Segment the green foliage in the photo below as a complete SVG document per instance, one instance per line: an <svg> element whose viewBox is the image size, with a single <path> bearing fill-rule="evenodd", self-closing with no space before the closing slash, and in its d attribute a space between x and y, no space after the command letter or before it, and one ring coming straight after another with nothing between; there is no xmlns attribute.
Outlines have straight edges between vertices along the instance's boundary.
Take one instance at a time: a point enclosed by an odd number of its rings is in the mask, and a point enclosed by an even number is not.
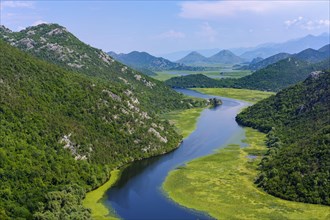
<svg viewBox="0 0 330 220"><path fill-rule="evenodd" d="M67 218L66 214L71 212L73 217L87 218L90 214L81 204L81 196L77 195L77 191L67 192L66 188L76 185L87 191L94 189L109 179L110 170L129 162L167 152L176 147L181 138L167 121L159 119L157 114L176 109L184 109L204 104L201 102L187 98L175 92L160 82L152 79L117 62L103 52L83 43L64 28L56 24L44 24L28 28L19 32L13 32L0 26L0 38L14 46L31 54L25 54L0 41L1 72L0 139L0 219L30 219L34 217L40 219ZM70 202L66 207L49 198L52 192L61 194L61 201L70 197ZM38 60L30 55L40 58L53 64ZM58 208L64 211L59 212Z"/></svg>
<svg viewBox="0 0 330 220"><path fill-rule="evenodd" d="M296 83L302 81L307 77L310 72L317 70L324 70L330 68L330 64L329 59L323 61L319 63L313 64L290 57L268 66L265 68L257 71L250 75L237 79L222 79L218 80L210 78L200 74L177 77L175 77L165 81L166 84L172 87L179 88L218 88L216 87L225 88L240 88L257 90L272 91L276 92L280 90Z"/></svg>
<svg viewBox="0 0 330 220"><path fill-rule="evenodd" d="M236 117L237 121L243 125L252 127L268 133L267 145L269 149L265 157L260 164L260 175L256 182L260 186L273 195L290 200L312 203L330 204L330 186L329 182L330 176L329 170L330 164L330 141L329 137L330 127L329 108L330 110L330 92L329 88L330 80L330 72L323 73L312 73L304 82L283 90L276 95L261 101L245 110Z"/></svg>
<svg viewBox="0 0 330 220"><path fill-rule="evenodd" d="M182 103L183 96L167 87L163 83L144 75L139 72L129 68L113 59L101 50L92 47L82 42L72 34L65 28L57 24L41 24L41 25L30 27L19 32L11 32L0 28L0 38L14 46L31 54L39 58L61 66L69 70L81 73L88 76L93 76L110 82L115 85L128 88L132 91L141 104L147 108L150 112L161 113L177 109L185 109L189 106L189 102L183 101Z"/></svg>
<svg viewBox="0 0 330 220"><path fill-rule="evenodd" d="M0 111L0 211L1 219L11 218L16 219L22 218L31 219L34 215L36 219L69 218L66 214L70 213L70 218L87 218L90 214L81 204L81 200L84 196L84 192L96 188L107 180L110 172L113 168L137 159L141 159L166 152L176 147L181 138L167 121L161 120L155 113L163 110L153 108L166 101L170 104L165 109L188 106L201 103L194 100L184 100L183 96L167 97L160 101L156 100L149 100L150 105L143 105L129 86L95 77L86 76L80 73L71 72L52 64L39 60L0 41L1 54L0 91L1 96ZM179 105L172 104L175 100Z"/></svg>
<svg viewBox="0 0 330 220"><path fill-rule="evenodd" d="M56 191L48 192L45 197L45 202L47 205L43 207L39 207L40 210L35 213L33 217L37 220L66 219L73 219L77 220L80 219L82 220L91 218L91 214L89 210L84 208L82 205L82 200L85 195L84 190L80 187L76 185L65 186L61 191Z"/></svg>
<svg viewBox="0 0 330 220"><path fill-rule="evenodd" d="M222 104L222 101L219 99L215 98L211 98L208 100L210 104L212 107L216 107Z"/></svg>

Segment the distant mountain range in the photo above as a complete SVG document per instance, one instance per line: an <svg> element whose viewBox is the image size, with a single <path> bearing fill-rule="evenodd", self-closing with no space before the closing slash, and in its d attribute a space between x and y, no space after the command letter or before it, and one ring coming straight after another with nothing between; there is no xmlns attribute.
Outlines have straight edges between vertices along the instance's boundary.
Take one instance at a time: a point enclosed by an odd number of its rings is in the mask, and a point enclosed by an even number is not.
<svg viewBox="0 0 330 220"><path fill-rule="evenodd" d="M305 37L292 40L281 43L275 43L265 44L258 46L255 48L248 51L244 52L240 55L241 57L246 59L251 60L254 58L259 57L265 58L282 52L293 54L293 53L297 53L307 48L317 49L325 45L330 43L329 37L329 33L325 33L318 36L310 35L305 36Z"/></svg>
<svg viewBox="0 0 330 220"><path fill-rule="evenodd" d="M296 54L283 53L279 53L275 55L269 57L265 59L263 59L258 62L256 62L254 58L253 62L251 62L248 68L248 69L253 70L258 70L264 68L269 65L277 62L286 58L291 57L297 58L297 59L310 62L313 63L319 62L325 59L330 57L330 45L328 44L317 50L316 50L309 48L302 51Z"/></svg>
<svg viewBox="0 0 330 220"><path fill-rule="evenodd" d="M118 61L123 63L131 67L140 70L142 70L159 71L167 69L174 69L180 67L182 67L182 65L170 61L166 59L160 57L156 57L144 52L143 52L134 51L127 54L117 54L114 52L108 52L108 54Z"/></svg>
<svg viewBox="0 0 330 220"><path fill-rule="evenodd" d="M318 62L327 57L329 50L329 46L323 48L323 52L317 49L324 45L329 44L329 34L326 33L318 36L308 35L302 38L292 40L282 43L273 43L263 44L253 48L238 48L230 50L210 49L206 50L174 52L175 56L164 55L164 57L171 58L172 61L175 57L176 62L171 61L162 57L157 57L144 52L133 51L127 54L118 54L114 52L108 52L108 54L118 61L123 63L133 68L142 72L147 75L154 75L154 71L173 70L206 70L200 67L211 64L237 64L248 61L251 61L250 65L247 69L257 70L290 56L297 56L298 59L305 60L311 62ZM243 52L240 56L237 55L233 52ZM306 48L310 48L303 52Z"/></svg>
<svg viewBox="0 0 330 220"><path fill-rule="evenodd" d="M268 66L258 70L252 74L238 79L222 79L218 80L209 78L201 74L184 76L180 77L174 77L164 82L171 87L187 88L198 87L226 87L241 88L261 90L272 91L276 92L291 85L304 80L310 72L318 70L326 70L330 69L329 44L317 50L318 51L309 49L305 50L293 55L285 54L281 54L258 62ZM320 61L322 58L322 62L310 62L313 61ZM276 62L277 59L281 59Z"/></svg>
<svg viewBox="0 0 330 220"><path fill-rule="evenodd" d="M178 63L170 61L161 57L156 57L148 53L144 52L142 52L134 51L127 54L121 53L122 54L117 54L111 51L107 53L116 60L122 63L142 72L146 75L155 75L154 71L173 70L186 70L190 71L199 70L203 70L206 68L202 67L194 67L188 66L182 63Z"/></svg>
<svg viewBox="0 0 330 220"><path fill-rule="evenodd" d="M312 35L308 35L304 37L300 38L294 39L280 43L268 43L259 45L254 47L249 47L231 48L227 49L238 55L242 58L246 59L249 61L257 57L266 58L279 53L283 52L292 54L297 53L307 48L317 49L325 45L330 43L329 37L329 33L324 33L317 36ZM181 51L165 54L161 54L161 56L172 61L175 61L180 59L191 52L195 51L206 57L210 56L216 53L221 49L215 48L213 49L209 49L191 50Z"/></svg>

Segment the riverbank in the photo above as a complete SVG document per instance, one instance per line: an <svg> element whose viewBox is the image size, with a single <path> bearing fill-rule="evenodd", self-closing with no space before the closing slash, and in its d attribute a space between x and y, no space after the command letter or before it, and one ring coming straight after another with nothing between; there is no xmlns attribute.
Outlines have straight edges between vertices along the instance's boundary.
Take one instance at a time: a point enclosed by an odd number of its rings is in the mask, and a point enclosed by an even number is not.
<svg viewBox="0 0 330 220"><path fill-rule="evenodd" d="M170 122L175 124L178 129L178 132L182 134L184 138L188 137L190 133L194 131L196 127L198 119L201 113L205 108L197 108L195 109L190 109L182 111L177 111L169 113L163 115L163 118L170 120ZM86 198L90 202L85 207L91 208L93 217L96 219L112 219L116 217L113 213L109 213L108 206L102 203L105 201L102 198L105 193L116 180L116 178L113 182L109 181L112 184L102 186L94 191L90 192ZM114 175L111 176L114 177Z"/></svg>
<svg viewBox="0 0 330 220"><path fill-rule="evenodd" d="M114 185L120 176L120 170L115 170L111 172L111 176L109 180L104 184L98 188L92 191L87 193L85 198L83 201L83 205L87 208L91 209L93 219L100 220L117 220L119 219L114 212L109 211L108 206L104 205L105 195L106 191ZM190 133L194 131L200 114L205 108L195 108L179 111L174 111L163 115L163 118L168 120L172 123L175 124L178 131L184 138L188 137Z"/></svg>
<svg viewBox="0 0 330 220"><path fill-rule="evenodd" d="M326 219L330 217L330 212L329 207L325 206L286 201L270 195L255 186L254 180L258 173L257 166L261 159L261 157L267 149L264 145L265 134L259 132L250 128L245 128L247 139L243 141L250 146L243 148L237 145L228 145L223 149L212 155L201 158L188 163L185 167L181 167L171 172L166 179L163 185L163 188L171 199L183 206L201 211L205 211L215 218L220 219L321 219Z"/></svg>
<svg viewBox="0 0 330 220"><path fill-rule="evenodd" d="M91 210L92 218L96 220L116 220L120 219L115 215L115 213L110 211L107 206L104 205L105 195L106 191L116 182L120 175L120 170L114 170L109 174L111 175L109 180L104 184L98 188L94 190L87 193L85 198L83 201L83 206L90 209Z"/></svg>

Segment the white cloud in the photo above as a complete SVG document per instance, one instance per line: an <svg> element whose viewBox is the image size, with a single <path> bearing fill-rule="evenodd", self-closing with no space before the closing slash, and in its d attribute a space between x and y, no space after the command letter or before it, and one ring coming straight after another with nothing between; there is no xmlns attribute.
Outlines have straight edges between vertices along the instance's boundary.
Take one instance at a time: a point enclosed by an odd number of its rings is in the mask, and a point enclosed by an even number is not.
<svg viewBox="0 0 330 220"><path fill-rule="evenodd" d="M304 23L300 26L302 29L311 30L323 28L329 28L330 24L330 20L328 19L327 21L326 19L324 20L320 19L322 20L310 20Z"/></svg>
<svg viewBox="0 0 330 220"><path fill-rule="evenodd" d="M298 18L290 20L286 20L284 23L287 27L288 28L291 26L299 24L301 24L304 18L301 16L298 17Z"/></svg>
<svg viewBox="0 0 330 220"><path fill-rule="evenodd" d="M203 23L201 27L200 26L201 30L201 31L197 33L198 36L204 38L205 38L210 42L214 42L216 38L216 37L218 34L216 30L207 22L204 23Z"/></svg>
<svg viewBox="0 0 330 220"><path fill-rule="evenodd" d="M223 17L228 16L232 16L243 12L258 13L263 13L295 5L295 1L214 1L210 2L196 1L190 2L183 2L181 5L181 9L180 16L184 18L188 18L203 19Z"/></svg>
<svg viewBox="0 0 330 220"><path fill-rule="evenodd" d="M296 27L307 30L311 30L323 28L329 28L330 26L330 20L328 19L311 20L307 20L301 16L300 17L290 20L286 20L284 23L288 29Z"/></svg>
<svg viewBox="0 0 330 220"><path fill-rule="evenodd" d="M185 38L185 34L181 32L173 30L169 30L169 31L162 33L158 35L158 38L165 39L181 39Z"/></svg>
<svg viewBox="0 0 330 220"><path fill-rule="evenodd" d="M1 0L0 5L1 10L5 8L34 8L34 2L32 1L2 1Z"/></svg>
<svg viewBox="0 0 330 220"><path fill-rule="evenodd" d="M42 20L39 20L35 21L32 25L32 26L36 26L42 24L48 24L48 22Z"/></svg>

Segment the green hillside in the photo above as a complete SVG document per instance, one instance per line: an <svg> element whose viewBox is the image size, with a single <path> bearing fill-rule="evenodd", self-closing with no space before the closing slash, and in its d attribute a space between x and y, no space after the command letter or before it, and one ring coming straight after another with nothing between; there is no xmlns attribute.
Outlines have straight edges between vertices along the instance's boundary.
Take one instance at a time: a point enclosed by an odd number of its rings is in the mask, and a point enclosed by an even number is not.
<svg viewBox="0 0 330 220"><path fill-rule="evenodd" d="M310 203L316 203L330 205L330 186L329 182L330 176L329 170L330 164L330 141L329 137L330 121L329 113L330 105L330 92L329 88L330 80L330 72L321 73L319 72L313 72L305 81L296 85L283 90L276 95L262 101L248 108L238 115L236 119L240 124L258 129L268 133L267 138L268 152L260 164L260 174L256 182L258 185L271 194L285 199Z"/></svg>
<svg viewBox="0 0 330 220"><path fill-rule="evenodd" d="M183 96L167 87L163 83L144 75L137 71L133 70L122 64L116 61L101 50L94 48L82 42L65 28L57 24L41 24L41 25L30 27L18 32L13 32L0 25L0 38L14 46L44 60L61 66L69 70L81 73L85 75L97 77L109 81L113 84L129 87L130 90L143 106L156 113L163 112L180 108L184 110L187 106L187 102L181 102Z"/></svg>
<svg viewBox="0 0 330 220"><path fill-rule="evenodd" d="M179 142L181 138L167 121L161 120L154 113L153 105L144 106L131 90L133 85L124 85L93 77L89 77L76 72L71 72L52 64L40 60L0 41L0 58L1 62L0 83L1 102L0 107L0 119L1 123L0 134L0 219L31 219L33 214L41 219L74 219L86 219L91 214L81 206L81 200L84 196L85 192L95 188L107 180L111 169L134 160L165 153L175 148ZM182 99L177 99L177 103L190 104Z"/></svg>

